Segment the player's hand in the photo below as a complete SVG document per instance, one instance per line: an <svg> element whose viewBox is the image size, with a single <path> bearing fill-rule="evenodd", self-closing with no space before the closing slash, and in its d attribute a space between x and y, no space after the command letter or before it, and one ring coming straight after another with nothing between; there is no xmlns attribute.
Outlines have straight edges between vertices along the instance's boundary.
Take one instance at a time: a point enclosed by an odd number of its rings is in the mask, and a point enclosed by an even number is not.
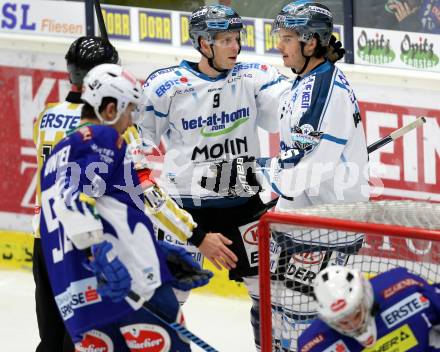
<svg viewBox="0 0 440 352"><path fill-rule="evenodd" d="M194 260L193 256L182 247L174 245L164 241L158 241L158 243L167 260L167 265L171 273L174 277L174 279L171 283L173 287L181 290L188 291L194 288L201 287L207 284L213 275L211 271L202 269L199 264Z"/></svg>
<svg viewBox="0 0 440 352"><path fill-rule="evenodd" d="M214 192L224 197L250 197L255 195L263 189L256 178L256 163L254 157L242 156L229 161L224 160L211 166L210 169L211 175L207 177L203 176L199 183L201 187Z"/></svg>
<svg viewBox="0 0 440 352"><path fill-rule="evenodd" d="M395 14L397 20L400 22L402 21L412 14L418 10L418 7L413 7L412 9L406 1L397 1L393 3L392 3L388 6L391 11Z"/></svg>
<svg viewBox="0 0 440 352"><path fill-rule="evenodd" d="M325 55L326 58L333 63L343 58L345 54L345 50L342 46L342 44L339 40L338 42L336 38L332 33L329 44L327 48L327 51Z"/></svg>
<svg viewBox="0 0 440 352"><path fill-rule="evenodd" d="M220 233L211 233L207 233L205 237L201 243L198 248L203 255L209 260L210 260L217 269L221 270L221 266L229 270L235 268L238 260L237 256L226 246L232 244L232 241L227 238Z"/></svg>
<svg viewBox="0 0 440 352"><path fill-rule="evenodd" d="M126 267L119 259L110 242L105 241L91 247L93 258L88 264L88 267L93 271L97 278L99 283L98 288L98 293L102 296L109 297L112 301L117 302L123 300L127 295L131 287L131 277Z"/></svg>

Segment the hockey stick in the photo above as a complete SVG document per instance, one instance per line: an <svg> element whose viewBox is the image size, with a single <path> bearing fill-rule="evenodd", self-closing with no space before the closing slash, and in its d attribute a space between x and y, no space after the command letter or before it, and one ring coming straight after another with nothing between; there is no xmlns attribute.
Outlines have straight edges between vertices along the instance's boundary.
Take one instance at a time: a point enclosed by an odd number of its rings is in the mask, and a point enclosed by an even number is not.
<svg viewBox="0 0 440 352"><path fill-rule="evenodd" d="M184 326L176 322L170 322L169 319L160 312L147 301L142 304L142 308L144 309L157 318L162 322L173 329L179 334L186 338L201 348L205 351L210 352L218 352L217 350L201 339L195 335ZM127 297L131 299L136 302L139 302L140 296L133 291L129 291Z"/></svg>
<svg viewBox="0 0 440 352"><path fill-rule="evenodd" d="M419 127L425 123L426 123L426 118L422 116L421 116L411 123L396 130L387 136L373 143L367 147L367 150L368 154L369 154L374 151L395 140L414 129Z"/></svg>
<svg viewBox="0 0 440 352"><path fill-rule="evenodd" d="M108 34L106 28L104 20L102 13L101 6L99 0L94 0L95 10L98 22L98 24L101 36L105 41L109 42Z"/></svg>

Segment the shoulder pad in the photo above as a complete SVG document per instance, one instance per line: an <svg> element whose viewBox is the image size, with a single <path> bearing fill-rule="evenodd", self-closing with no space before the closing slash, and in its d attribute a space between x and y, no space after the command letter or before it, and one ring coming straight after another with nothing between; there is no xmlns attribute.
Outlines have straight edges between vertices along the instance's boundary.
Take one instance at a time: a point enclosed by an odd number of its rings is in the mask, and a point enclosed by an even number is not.
<svg viewBox="0 0 440 352"><path fill-rule="evenodd" d="M154 71L148 76L143 85L144 88L147 87L152 84L158 82L157 78L161 76L161 81L162 81L168 77L170 73L175 72L178 68L179 70L179 66L170 66L172 67L162 68L155 71Z"/></svg>

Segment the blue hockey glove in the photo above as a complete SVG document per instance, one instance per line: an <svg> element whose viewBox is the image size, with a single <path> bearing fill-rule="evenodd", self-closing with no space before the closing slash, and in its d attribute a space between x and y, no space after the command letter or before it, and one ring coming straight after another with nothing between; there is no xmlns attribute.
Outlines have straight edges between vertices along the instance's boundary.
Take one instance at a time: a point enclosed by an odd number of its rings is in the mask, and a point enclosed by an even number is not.
<svg viewBox="0 0 440 352"><path fill-rule="evenodd" d="M176 246L163 241L158 241L159 246L164 254L167 261L168 268L175 279L170 283L173 287L184 291L188 291L192 289L206 285L214 274L211 271L202 269L198 263L193 258L193 256L182 247Z"/></svg>
<svg viewBox="0 0 440 352"><path fill-rule="evenodd" d="M124 299L130 290L131 286L131 277L127 269L117 256L110 242L104 241L91 247L92 254L94 258L89 264L90 268L98 278L99 285L98 286L98 293L104 297L109 297L114 302L118 302Z"/></svg>

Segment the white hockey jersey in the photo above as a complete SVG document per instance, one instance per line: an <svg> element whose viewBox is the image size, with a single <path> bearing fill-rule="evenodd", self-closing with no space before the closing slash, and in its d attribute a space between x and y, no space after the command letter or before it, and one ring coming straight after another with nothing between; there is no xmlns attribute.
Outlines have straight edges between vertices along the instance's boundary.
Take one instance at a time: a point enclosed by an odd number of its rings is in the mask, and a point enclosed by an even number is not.
<svg viewBox="0 0 440 352"><path fill-rule="evenodd" d="M303 77L296 80L290 90L283 94L278 112L280 120L280 138L281 156L265 163L264 173L270 181L274 190L281 195L277 207L277 211L290 211L291 209L326 203L365 201L369 199L368 174L368 157L364 131L356 98L353 91L343 73L332 64L326 61Z"/></svg>
<svg viewBox="0 0 440 352"><path fill-rule="evenodd" d="M162 171L161 184L173 198L181 198L184 206L202 205L217 206L227 201L230 206L234 199L221 199L218 194L202 188L199 184L201 177L206 175L210 165L221 160L226 160L245 155L258 157L261 155L257 127L272 132L278 131L279 122L275 112L281 95L291 84L271 66L257 63L237 63L233 69L213 79L195 69L195 64L184 61L178 66L167 68L154 72L145 82L143 92L146 104L146 113L139 125L143 138L158 144L162 135L166 135L167 148Z"/></svg>

